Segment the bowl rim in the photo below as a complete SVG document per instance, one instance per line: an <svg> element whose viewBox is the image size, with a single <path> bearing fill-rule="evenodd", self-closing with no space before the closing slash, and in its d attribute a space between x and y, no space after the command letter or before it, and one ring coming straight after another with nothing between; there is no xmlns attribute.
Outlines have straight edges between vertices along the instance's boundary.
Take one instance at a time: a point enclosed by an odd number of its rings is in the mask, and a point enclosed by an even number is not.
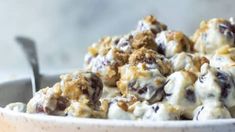
<svg viewBox="0 0 235 132"><path fill-rule="evenodd" d="M53 122L51 121L58 123L69 124L90 125L100 125L104 126L123 127L133 126L144 127L160 127L164 128L175 127L197 127L215 126L225 125L223 124L231 125L235 126L235 118L225 119L220 119L201 121L186 120L168 121L155 121L129 120L116 120L104 119L86 118L70 117L58 116L39 114L33 114L16 112L5 109L2 107L0 107L0 115L6 117L15 117L27 119L32 120L47 122ZM2 82L0 84L1 85L17 82L23 81L27 81L31 78L21 78L19 79L18 79ZM51 74L47 75L43 75L46 77L55 77L59 75L57 74Z"/></svg>
<svg viewBox="0 0 235 132"><path fill-rule="evenodd" d="M0 114L5 117L11 117L15 118L15 117L24 119L28 120L32 120L44 122L53 122L61 124L71 124L88 125L92 125L120 127L130 126L147 127L159 127L163 128L188 127L203 127L214 126L227 125L231 125L235 126L235 119L221 119L202 121L185 120L169 121L155 121L157 122L151 121L146 121L136 120L138 121L130 120L114 120L102 119L86 118L68 117L60 116L56 116L40 114L35 114L21 113L7 110L3 108L0 108Z"/></svg>

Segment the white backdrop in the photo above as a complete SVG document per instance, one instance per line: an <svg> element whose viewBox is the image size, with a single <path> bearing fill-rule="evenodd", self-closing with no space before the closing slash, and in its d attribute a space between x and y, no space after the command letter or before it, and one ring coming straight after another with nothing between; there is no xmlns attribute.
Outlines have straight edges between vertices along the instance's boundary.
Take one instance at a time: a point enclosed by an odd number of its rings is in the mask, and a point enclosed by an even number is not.
<svg viewBox="0 0 235 132"><path fill-rule="evenodd" d="M216 17L222 17L227 18L234 15L235 11L234 4L235 4L234 0L228 0L224 1L220 0L147 0L119 0L117 1L105 0L24 0L0 0L0 75L17 76L27 72L27 66L22 54L14 41L14 37L17 35L25 35L31 37L37 41L42 72L53 72L82 68L83 57L89 44L98 40L101 36L108 35L116 35L125 33L135 28L137 21L144 16L148 14L154 14L161 21L169 25L169 29L180 30L189 35L191 35L198 26L201 20Z"/></svg>

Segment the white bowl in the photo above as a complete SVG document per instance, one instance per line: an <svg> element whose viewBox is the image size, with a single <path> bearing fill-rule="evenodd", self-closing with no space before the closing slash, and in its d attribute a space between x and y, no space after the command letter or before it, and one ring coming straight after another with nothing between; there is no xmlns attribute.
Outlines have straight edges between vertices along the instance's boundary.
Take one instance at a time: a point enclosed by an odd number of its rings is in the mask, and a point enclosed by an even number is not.
<svg viewBox="0 0 235 132"><path fill-rule="evenodd" d="M133 132L172 132L170 131L177 132L235 132L235 119L225 119L206 121L161 121L157 122L137 121L112 120L96 119L85 119L81 118L61 117L31 114L13 112L0 108L0 132L40 132L44 131L49 132L73 132L77 131L82 132L90 132L88 131L97 132L126 132L124 131ZM7 82L0 84L0 105L3 106L11 102L21 101L22 102L27 102L31 95L30 79L21 79L18 80ZM58 79L58 75L51 76L42 76L42 86L49 86L53 84Z"/></svg>

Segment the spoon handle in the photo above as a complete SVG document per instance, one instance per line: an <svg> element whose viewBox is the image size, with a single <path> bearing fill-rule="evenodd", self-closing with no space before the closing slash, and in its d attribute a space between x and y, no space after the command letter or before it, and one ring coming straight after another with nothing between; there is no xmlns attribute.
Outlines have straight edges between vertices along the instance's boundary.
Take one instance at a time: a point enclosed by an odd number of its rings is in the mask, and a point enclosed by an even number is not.
<svg viewBox="0 0 235 132"><path fill-rule="evenodd" d="M35 47L35 42L32 40L28 38L20 36L17 36L16 38L16 42L19 44L23 51L31 68L31 73L32 71L31 78L32 88L33 96L40 88L40 82L41 76L40 76L38 60L36 46Z"/></svg>

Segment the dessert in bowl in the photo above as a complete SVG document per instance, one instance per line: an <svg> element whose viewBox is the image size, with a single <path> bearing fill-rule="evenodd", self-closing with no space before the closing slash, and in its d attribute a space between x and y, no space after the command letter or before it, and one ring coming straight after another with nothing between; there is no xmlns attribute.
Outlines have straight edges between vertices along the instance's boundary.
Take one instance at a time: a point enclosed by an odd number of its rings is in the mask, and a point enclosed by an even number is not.
<svg viewBox="0 0 235 132"><path fill-rule="evenodd" d="M235 26L233 20L228 20L220 18L216 18L206 21L201 22L199 27L191 38L187 37L184 33L177 31L169 30L166 25L160 22L153 16L148 16L139 21L136 29L127 34L120 36L110 36L102 38L88 48L88 52L85 56L84 68L75 72L61 75L59 80L51 86L51 84L37 92L26 104L18 102L7 105L3 111L8 111L24 112L17 115L28 116L31 118L41 117L51 119L55 116L60 116L53 119L61 120L72 121L76 120L81 124L88 125L90 121L97 125L103 121L106 126L114 125L113 127L117 127L117 123L125 122L124 126L120 125L120 130L125 129L136 130L141 131L140 126L145 130L163 130L167 131L174 128L179 125L178 131L190 127L191 132L197 129L192 126L209 127L201 130L207 131L213 127L218 127L219 122L227 123L228 129L232 129L234 123L235 93L234 53L235 39ZM203 123L197 121L207 121ZM210 127L210 123L215 124ZM163 126L169 124L171 126ZM119 130L116 128L112 130Z"/></svg>

